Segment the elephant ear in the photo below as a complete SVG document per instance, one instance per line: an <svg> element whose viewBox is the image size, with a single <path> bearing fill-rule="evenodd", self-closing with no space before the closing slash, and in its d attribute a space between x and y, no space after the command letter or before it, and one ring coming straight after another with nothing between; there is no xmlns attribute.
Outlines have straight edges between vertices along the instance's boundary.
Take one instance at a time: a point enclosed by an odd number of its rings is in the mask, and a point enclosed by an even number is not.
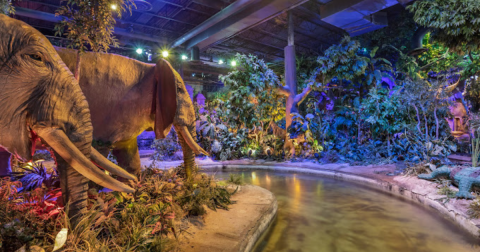
<svg viewBox="0 0 480 252"><path fill-rule="evenodd" d="M154 128L155 134L157 139L161 138L165 138L168 134L171 128L172 124L174 120L177 109L176 88L176 84L178 76L175 75L173 67L166 61L162 59L157 62L155 72L156 87L155 110L155 124Z"/></svg>

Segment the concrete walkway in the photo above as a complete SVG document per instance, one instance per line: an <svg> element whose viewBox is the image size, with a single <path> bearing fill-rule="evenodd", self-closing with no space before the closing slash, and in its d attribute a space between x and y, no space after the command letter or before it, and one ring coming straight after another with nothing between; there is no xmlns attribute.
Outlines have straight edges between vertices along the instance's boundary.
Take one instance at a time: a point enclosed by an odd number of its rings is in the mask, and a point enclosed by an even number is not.
<svg viewBox="0 0 480 252"><path fill-rule="evenodd" d="M208 251L209 252L222 252L251 251L256 242L273 220L277 211L277 202L275 196L267 190L256 186L248 185L246 186L241 186L240 190L231 199L237 202L229 207L229 211L221 210L213 211L209 209L203 221L192 221L190 226L181 238L179 251L190 252Z"/></svg>

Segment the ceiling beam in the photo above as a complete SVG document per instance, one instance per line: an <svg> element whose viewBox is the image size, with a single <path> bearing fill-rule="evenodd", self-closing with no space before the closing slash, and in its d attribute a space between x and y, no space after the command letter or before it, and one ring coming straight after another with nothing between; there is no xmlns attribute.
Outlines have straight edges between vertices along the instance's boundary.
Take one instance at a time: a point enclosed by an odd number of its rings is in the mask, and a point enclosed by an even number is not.
<svg viewBox="0 0 480 252"><path fill-rule="evenodd" d="M122 19L114 19L119 23L124 24L128 24L137 26L145 28L153 29L158 31L162 31L172 33L177 35L181 35L182 34L181 32L165 28L162 27L162 28L155 26L153 26L136 22L126 21ZM60 6L52 4L45 3L37 1L31 0L24 0L22 1L29 2L40 4L54 8L57 8L57 10ZM20 7L15 7L18 8L22 8Z"/></svg>
<svg viewBox="0 0 480 252"><path fill-rule="evenodd" d="M196 46L202 49L225 40L234 36L240 32L249 29L270 19L288 10L308 1L309 0L238 0L222 10L180 38L172 44L172 48L184 44L187 49Z"/></svg>
<svg viewBox="0 0 480 252"><path fill-rule="evenodd" d="M272 57L274 59L283 59L283 56L280 56L273 54L265 52L262 52L257 49L252 48L242 45L235 45L235 48L219 44L220 45L215 45L210 48L212 48L224 51L226 51L229 53L231 53L233 51L242 51L246 53L251 52L255 52L259 55L268 55Z"/></svg>
<svg viewBox="0 0 480 252"><path fill-rule="evenodd" d="M191 4L189 3L185 6L184 6L180 4L175 3L163 0L153 0L155 1L170 5L172 6L186 10L188 10L202 15L209 16L207 17L211 16L211 13L208 13L191 8L190 8L187 6Z"/></svg>
<svg viewBox="0 0 480 252"><path fill-rule="evenodd" d="M208 0L194 0L193 2L200 5L214 9L219 10L225 7L225 3L221 1L215 0L216 1Z"/></svg>
<svg viewBox="0 0 480 252"><path fill-rule="evenodd" d="M144 14L148 15L162 19L168 20L187 25L194 27L198 24L196 24L187 22L159 15L155 13L149 12L143 12L137 11L134 9L132 9L132 13L140 13L141 15ZM61 7L60 6L46 3L39 1L29 0L25 0L23 1L30 2L31 2L57 8Z"/></svg>
<svg viewBox="0 0 480 252"><path fill-rule="evenodd" d="M347 33L344 30L327 23L321 20L321 15L303 6L298 6L295 10L304 14L310 17L311 18L307 19L303 18L303 19L308 21L330 31L331 32L338 33L342 35Z"/></svg>
<svg viewBox="0 0 480 252"><path fill-rule="evenodd" d="M56 23L62 20L62 17L49 13L24 8L20 7L16 7L15 15L31 18L42 20L51 22ZM149 36L141 34L132 33L124 29L116 27L114 29L114 34L137 39L158 43L163 42L165 43L164 38Z"/></svg>

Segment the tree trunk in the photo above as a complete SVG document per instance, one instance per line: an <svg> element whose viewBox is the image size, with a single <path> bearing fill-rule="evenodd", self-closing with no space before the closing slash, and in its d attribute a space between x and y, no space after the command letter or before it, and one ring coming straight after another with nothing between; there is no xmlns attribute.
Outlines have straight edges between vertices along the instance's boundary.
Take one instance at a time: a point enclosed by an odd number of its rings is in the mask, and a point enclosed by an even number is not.
<svg viewBox="0 0 480 252"><path fill-rule="evenodd" d="M422 105L421 108L424 118L425 122L425 138L427 142L429 140L428 125L428 120L427 120L425 108Z"/></svg>
<svg viewBox="0 0 480 252"><path fill-rule="evenodd" d="M436 123L436 140L440 139L439 138L439 121L437 115L437 106L435 105L434 111L434 115Z"/></svg>
<svg viewBox="0 0 480 252"><path fill-rule="evenodd" d="M360 116L359 112L357 115L357 144L360 144L361 128Z"/></svg>
<svg viewBox="0 0 480 252"><path fill-rule="evenodd" d="M391 152L390 139L390 133L387 133L387 146L388 154L389 158L391 156Z"/></svg>
<svg viewBox="0 0 480 252"><path fill-rule="evenodd" d="M419 111L417 107L415 107L417 106L413 104L414 109L415 108L417 119L418 123L417 121L417 127L418 131L420 134L421 136L422 132L420 126L421 122L419 114Z"/></svg>
<svg viewBox="0 0 480 252"><path fill-rule="evenodd" d="M292 142L288 135L288 127L290 127L292 120L291 113L294 106L294 102L296 93L296 61L294 41L294 29L293 14L290 10L288 13L288 45L284 48L285 60L285 81L286 85L289 89L290 93L287 97L286 104L286 129L285 148L289 147L293 155L295 154L294 147Z"/></svg>

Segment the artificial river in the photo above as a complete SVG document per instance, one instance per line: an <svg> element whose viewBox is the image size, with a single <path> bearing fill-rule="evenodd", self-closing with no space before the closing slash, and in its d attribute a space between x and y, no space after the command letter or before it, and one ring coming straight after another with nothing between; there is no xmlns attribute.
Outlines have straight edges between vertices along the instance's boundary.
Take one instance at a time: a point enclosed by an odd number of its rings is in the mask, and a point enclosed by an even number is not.
<svg viewBox="0 0 480 252"><path fill-rule="evenodd" d="M480 251L480 242L462 230L452 223L433 212L399 199L356 184L312 175L249 170L245 171L216 172L215 176L220 179L228 179L230 173L241 175L246 183L263 187L274 193L278 201L278 210L276 220L264 236L257 244L255 252L293 251L338 252L359 252L363 251L402 252L412 251L419 252L449 252Z"/></svg>

